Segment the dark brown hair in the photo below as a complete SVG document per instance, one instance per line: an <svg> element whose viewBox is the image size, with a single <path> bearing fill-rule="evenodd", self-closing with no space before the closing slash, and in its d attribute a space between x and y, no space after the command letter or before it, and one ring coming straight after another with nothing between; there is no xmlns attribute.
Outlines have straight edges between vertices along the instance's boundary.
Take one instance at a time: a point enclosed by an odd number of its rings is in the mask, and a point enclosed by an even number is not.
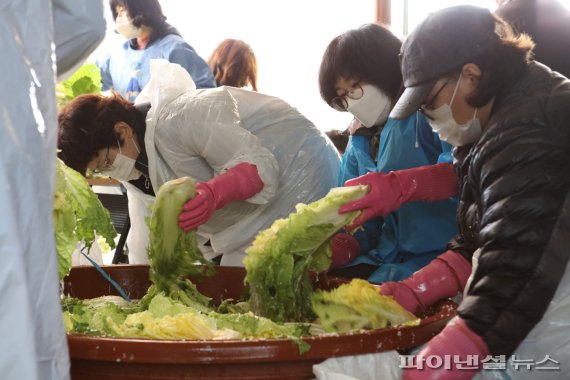
<svg viewBox="0 0 570 380"><path fill-rule="evenodd" d="M467 103L474 107L481 107L488 103L493 98L498 95L507 84L517 79L532 58L533 53L534 43L528 35L524 34L516 35L508 24L494 14L496 28L496 32L499 36L493 44L475 57L470 59L459 67L442 76L445 78L456 81L464 64L471 63L476 64L482 72L478 86L475 92L467 97Z"/></svg>
<svg viewBox="0 0 570 380"><path fill-rule="evenodd" d="M217 83L220 86L244 87L250 85L253 90L257 92L257 61L252 49L248 44L240 40L230 39L226 39L219 44L212 54L208 61L210 67Z"/></svg>
<svg viewBox="0 0 570 380"><path fill-rule="evenodd" d="M158 0L110 0L109 3L114 21L118 16L116 9L118 5L124 6L135 27L140 27L143 25L156 29L162 26L166 20L166 16L163 14L161 6Z"/></svg>
<svg viewBox="0 0 570 380"><path fill-rule="evenodd" d="M378 87L395 103L402 89L402 76L398 56L401 46L401 41L385 27L377 24L366 24L356 29L350 30L334 38L327 47L323 56L319 72L319 85L321 97L330 105L333 98L337 97L336 82L339 77L360 80Z"/></svg>
<svg viewBox="0 0 570 380"><path fill-rule="evenodd" d="M333 143L337 150L341 155L344 154L347 145L349 140L349 135L348 131L332 130L330 130L325 132L325 133Z"/></svg>
<svg viewBox="0 0 570 380"><path fill-rule="evenodd" d="M136 130L143 130L145 121L144 113L136 109L132 103L117 94L108 97L94 94L87 94L79 96L69 103L58 115L58 155L67 165L85 176L88 163L97 156L99 150L109 147L116 147L118 143L123 144L113 127L119 122L124 122Z"/></svg>

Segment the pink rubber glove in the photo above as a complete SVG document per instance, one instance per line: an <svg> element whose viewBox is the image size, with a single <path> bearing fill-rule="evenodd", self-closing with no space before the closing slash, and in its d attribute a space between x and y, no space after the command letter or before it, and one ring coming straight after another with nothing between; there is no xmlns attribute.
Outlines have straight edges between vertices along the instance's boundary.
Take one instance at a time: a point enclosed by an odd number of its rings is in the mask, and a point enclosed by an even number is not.
<svg viewBox="0 0 570 380"><path fill-rule="evenodd" d="M359 210L364 211L347 229L352 230L371 218L378 216L384 216L396 210L404 203L416 201L439 201L455 196L458 192L458 179L452 165L444 163L385 173L379 172L369 173L357 178L346 181L344 186L369 185L369 190L368 194L354 201L345 204L338 210L341 214Z"/></svg>
<svg viewBox="0 0 570 380"><path fill-rule="evenodd" d="M345 233L339 233L334 235L331 241L331 246L332 252L330 269L336 268L344 265L355 259L360 253L360 247L358 242L352 235Z"/></svg>
<svg viewBox="0 0 570 380"><path fill-rule="evenodd" d="M381 285L380 289L380 293L384 295L390 295L407 310L415 314L436 302L444 298L455 296L459 292L463 290L472 270L471 263L458 253L453 251L449 250L439 256L431 262L425 267L415 272L408 278L399 282L387 282Z"/></svg>
<svg viewBox="0 0 570 380"><path fill-rule="evenodd" d="M206 182L201 182L196 185L196 195L190 200L184 204L182 212L179 215L179 227L187 232L207 222L215 211L234 201L245 200L253 196L263 189L263 183L258 173L255 165L247 163L241 163L221 174Z"/></svg>
<svg viewBox="0 0 570 380"><path fill-rule="evenodd" d="M482 367L482 360L489 355L488 347L481 337L472 331L462 318L458 317L450 321L446 327L440 333L430 340L424 348L416 355L414 368L410 368L406 367L403 372L403 380L429 380L433 379L444 380L468 380L473 378ZM476 357L473 361L469 360L469 356ZM440 357L441 361L437 358L433 357ZM440 361L442 365L437 365ZM458 358L454 358L457 354Z"/></svg>

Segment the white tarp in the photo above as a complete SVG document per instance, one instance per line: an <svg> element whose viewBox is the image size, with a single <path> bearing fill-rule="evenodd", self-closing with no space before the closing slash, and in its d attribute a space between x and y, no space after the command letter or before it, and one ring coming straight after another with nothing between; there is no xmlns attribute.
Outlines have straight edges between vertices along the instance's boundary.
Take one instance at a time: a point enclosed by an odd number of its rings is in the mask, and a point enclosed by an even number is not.
<svg viewBox="0 0 570 380"><path fill-rule="evenodd" d="M86 0L0 0L0 46L2 50L0 88L0 231L0 303L2 307L0 314L0 372L2 379L69 379L69 358L59 302L59 286L55 242L52 217L57 133L56 120L54 44L59 44L53 33L66 40L60 51L68 69L75 67L103 38L105 29L102 1ZM80 36L75 45L70 43L74 35Z"/></svg>

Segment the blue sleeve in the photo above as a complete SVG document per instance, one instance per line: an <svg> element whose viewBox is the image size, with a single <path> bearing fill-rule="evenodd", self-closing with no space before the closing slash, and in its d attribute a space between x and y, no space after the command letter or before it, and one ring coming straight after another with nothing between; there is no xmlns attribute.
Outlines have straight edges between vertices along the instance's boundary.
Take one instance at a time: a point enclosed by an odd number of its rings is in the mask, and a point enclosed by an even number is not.
<svg viewBox="0 0 570 380"><path fill-rule="evenodd" d="M444 251L451 237L457 233L456 210L457 203L449 199L437 202L412 202L404 204L397 210L385 217L380 234L376 244L367 251L361 250L365 254L354 260L353 264L366 263L378 265L379 269L368 279L377 282L402 279ZM389 119L381 132L377 171L386 173L397 170L401 170L434 164L445 156L444 150L450 151L450 147L441 142L423 115L416 113L404 120Z"/></svg>
<svg viewBox="0 0 570 380"><path fill-rule="evenodd" d="M453 163L452 152L453 146L446 142L441 140L436 132L434 132L425 116L421 115L417 119L418 127L418 133L420 144L425 151L429 151L438 158L432 163Z"/></svg>
<svg viewBox="0 0 570 380"><path fill-rule="evenodd" d="M376 247L380 238L384 221L383 217L377 217L367 221L362 224L362 229L358 229L353 235L358 242L360 247L360 254L365 254Z"/></svg>
<svg viewBox="0 0 570 380"><path fill-rule="evenodd" d="M425 116L419 113L415 113L413 122L416 124L416 138L418 141L421 154L418 152L418 148L413 150L417 152L416 154L420 154L421 158L417 158L417 162L409 167L415 167L423 165L429 165L436 164L440 158L440 156L446 151L444 144L448 146L447 151L451 150L449 144L442 142L437 134L433 130Z"/></svg>
<svg viewBox="0 0 570 380"><path fill-rule="evenodd" d="M376 164L372 158L370 152L370 144L371 136L357 135L352 135L350 138L342 158L338 185L342 187L347 180L361 176L367 173L376 171ZM374 218L364 223L361 228L353 235L359 243L361 249L361 253L366 253L376 245L381 234L381 230L383 218Z"/></svg>
<svg viewBox="0 0 570 380"><path fill-rule="evenodd" d="M194 50L189 44L180 44L173 49L170 53L168 59L170 62L179 64L186 69L194 81L197 88L212 88L216 87L215 79L208 65Z"/></svg>
<svg viewBox="0 0 570 380"><path fill-rule="evenodd" d="M96 64L99 68L102 79L102 91L106 91L113 88L113 82L111 76L109 64L110 65L111 54L104 57L96 60Z"/></svg>
<svg viewBox="0 0 570 380"><path fill-rule="evenodd" d="M441 145L442 151L438 158L437 163L447 163L451 164L453 163L452 150L453 146L448 143L444 141L440 141Z"/></svg>
<svg viewBox="0 0 570 380"><path fill-rule="evenodd" d="M370 136L354 135L350 136L348 144L342 157L341 166L338 178L338 185L342 187L347 180L361 176L369 172L376 172L376 164L372 158L370 152Z"/></svg>
<svg viewBox="0 0 570 380"><path fill-rule="evenodd" d="M426 164L430 165L433 164L446 163L453 164L453 158L452 154L453 146L446 142L441 140L436 132L434 132L425 116L421 115L421 119L418 120L420 125L423 125L420 129L422 137L420 139L420 144L424 150L432 152L429 156L434 156ZM456 205L458 204L458 196L449 199L450 202Z"/></svg>

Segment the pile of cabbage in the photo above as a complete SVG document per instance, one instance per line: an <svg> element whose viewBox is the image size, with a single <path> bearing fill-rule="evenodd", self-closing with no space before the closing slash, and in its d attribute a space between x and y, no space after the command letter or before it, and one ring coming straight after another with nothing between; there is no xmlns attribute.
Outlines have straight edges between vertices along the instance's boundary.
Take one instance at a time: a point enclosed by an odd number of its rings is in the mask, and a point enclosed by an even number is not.
<svg viewBox="0 0 570 380"><path fill-rule="evenodd" d="M299 338L311 334L316 323L323 326L316 331L347 331L365 328L375 328L404 323L417 319L390 298L380 295L374 287L364 281L356 280L331 292L313 291L310 273L326 270L331 262L330 238L343 226L353 221L357 214L337 214L341 205L366 193L366 187L349 187L332 189L323 199L307 205L298 205L296 211L287 218L275 221L269 229L261 232L245 253L246 281L250 294L249 300L235 304L229 301L216 308L210 299L199 293L194 284L188 279L211 275L214 269L197 248L195 231L183 232L178 226L178 216L183 204L195 195L194 181L187 176L165 183L159 190L148 223L150 230L149 256L152 286L141 300L129 302L117 297L103 297L87 300L65 297L62 302L66 332L109 336L159 339L220 339L289 338L299 345L300 353L310 348ZM358 305L363 302L367 304L364 308Z"/></svg>

